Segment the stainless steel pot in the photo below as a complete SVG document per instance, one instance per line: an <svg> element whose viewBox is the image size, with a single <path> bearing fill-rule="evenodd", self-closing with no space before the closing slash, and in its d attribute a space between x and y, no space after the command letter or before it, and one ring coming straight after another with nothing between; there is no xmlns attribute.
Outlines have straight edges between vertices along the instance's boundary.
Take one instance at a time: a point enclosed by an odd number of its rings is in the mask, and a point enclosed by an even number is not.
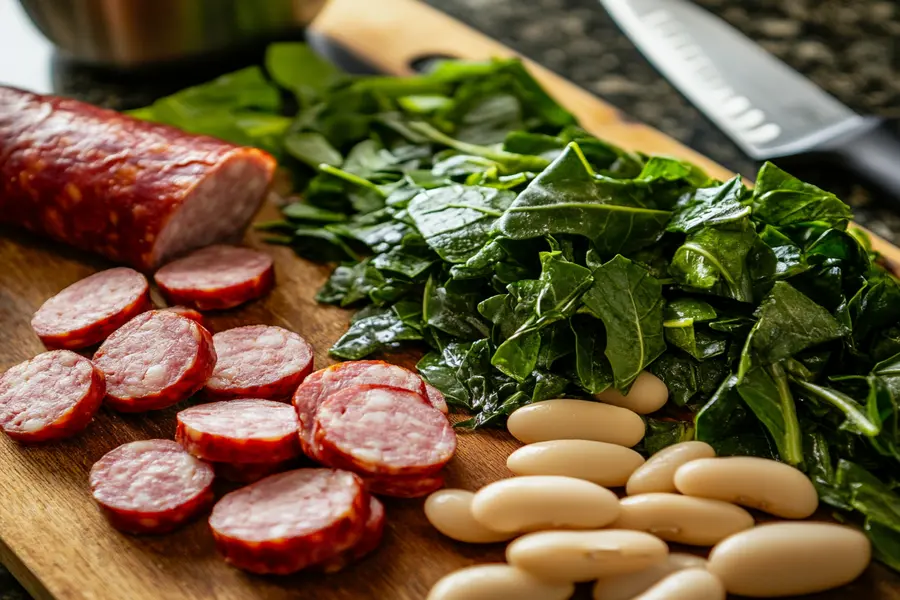
<svg viewBox="0 0 900 600"><path fill-rule="evenodd" d="M82 61L119 66L132 66L172 61L212 53L217 53L288 35L307 26L328 0L20 0L26 12L45 36L71 56Z"/></svg>

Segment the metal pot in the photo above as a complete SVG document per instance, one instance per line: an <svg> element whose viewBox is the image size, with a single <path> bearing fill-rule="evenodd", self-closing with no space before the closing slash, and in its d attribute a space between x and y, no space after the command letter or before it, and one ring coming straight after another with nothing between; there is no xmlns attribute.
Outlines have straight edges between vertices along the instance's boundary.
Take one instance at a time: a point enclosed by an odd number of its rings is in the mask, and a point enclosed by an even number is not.
<svg viewBox="0 0 900 600"><path fill-rule="evenodd" d="M304 28L326 4L327 0L20 0L26 12L45 36L65 52L80 61L123 67L169 62L209 54L222 53L268 40L288 36Z"/></svg>

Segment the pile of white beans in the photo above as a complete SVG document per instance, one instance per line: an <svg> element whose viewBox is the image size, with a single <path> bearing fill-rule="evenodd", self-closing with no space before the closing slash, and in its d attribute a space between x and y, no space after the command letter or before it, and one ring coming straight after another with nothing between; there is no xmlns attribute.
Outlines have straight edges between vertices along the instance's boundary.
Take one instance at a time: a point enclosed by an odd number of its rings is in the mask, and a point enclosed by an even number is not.
<svg viewBox="0 0 900 600"><path fill-rule="evenodd" d="M670 446L646 460L631 448L644 437L644 423L639 415L654 412L664 405L669 394L661 379L642 372L627 396L611 391L596 395L601 402L562 399L540 402L520 408L509 417L508 430L525 445L508 456L507 467L517 476L492 483L475 492L449 488L430 495L424 506L429 522L445 536L466 543L493 543L515 539L506 547L506 564L475 565L449 574L433 585L427 600L562 600L570 598L578 582L594 581L593 600L723 600L728 592L751 597L784 597L827 590L853 581L864 571L872 556L869 540L855 528L825 522L778 522L755 526L754 518L743 506L786 519L805 519L816 511L819 499L811 482L801 471L777 461L751 457L716 457L712 446L695 440ZM683 553L669 553L667 542L713 548L706 559ZM624 487L627 495L621 499L608 487Z"/></svg>

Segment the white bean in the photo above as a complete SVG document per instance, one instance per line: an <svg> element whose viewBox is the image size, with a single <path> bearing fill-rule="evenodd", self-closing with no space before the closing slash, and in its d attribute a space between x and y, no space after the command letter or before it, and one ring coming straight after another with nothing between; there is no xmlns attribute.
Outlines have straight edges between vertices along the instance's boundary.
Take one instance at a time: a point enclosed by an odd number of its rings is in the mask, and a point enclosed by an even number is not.
<svg viewBox="0 0 900 600"><path fill-rule="evenodd" d="M508 431L521 442L528 443L564 439L580 439L606 442L629 447L634 446L643 438L645 430L644 422L635 412L615 406L592 401L565 399L557 399L538 402L519 408L510 415L507 422Z"/></svg>
<svg viewBox="0 0 900 600"><path fill-rule="evenodd" d="M668 546L661 540L647 533L623 530L598 530L594 531L546 531L528 534L517 539L507 546L506 557L509 563L541 579L551 581L574 582L588 581L616 574L635 572L666 560Z"/></svg>
<svg viewBox="0 0 900 600"><path fill-rule="evenodd" d="M620 502L620 516L609 526L613 528L630 529L649 532L664 540L691 545L711 546L733 534L753 527L754 523L753 517L745 510L737 506L722 501L664 493L651 493L623 498Z"/></svg>
<svg viewBox="0 0 900 600"><path fill-rule="evenodd" d="M647 590L665 577L675 572L689 568L706 568L706 560L695 555L683 553L670 553L665 560L640 571L601 578L596 583L593 588L593 600L631 600Z"/></svg>
<svg viewBox="0 0 900 600"><path fill-rule="evenodd" d="M608 487L623 486L632 473L644 463L643 457L633 450L619 445L589 440L554 440L526 445L513 452L507 459L507 467L516 475L560 475L583 479Z"/></svg>
<svg viewBox="0 0 900 600"><path fill-rule="evenodd" d="M680 571L669 575L642 594L638 596L633 600L726 600L726 591L724 585L715 575L704 569L693 568Z"/></svg>
<svg viewBox="0 0 900 600"><path fill-rule="evenodd" d="M471 511L471 506L474 493L466 490L456 489L442 489L431 494L426 500L424 506L425 515L429 522L439 531L446 536L458 541L470 543L490 543L508 540L515 534L499 533L484 527L473 518Z"/></svg>
<svg viewBox="0 0 900 600"><path fill-rule="evenodd" d="M730 537L714 547L709 557L708 569L723 581L728 592L753 597L776 597L802 595L827 590L847 584L861 575L871 560L871 546L865 535L855 528L836 524L811 522L784 522L763 525Z"/></svg>
<svg viewBox="0 0 900 600"><path fill-rule="evenodd" d="M663 381L648 371L641 371L626 395L611 387L593 396L602 402L631 410L639 414L648 414L659 410L668 401L669 390Z"/></svg>
<svg viewBox="0 0 900 600"><path fill-rule="evenodd" d="M715 457L715 451L709 444L699 441L689 441L675 444L667 447L655 453L631 475L626 485L626 491L628 495L632 495L656 492L677 492L674 481L674 475L678 468L691 461L703 458L710 458Z"/></svg>
<svg viewBox="0 0 900 600"><path fill-rule="evenodd" d="M514 567L504 564L484 564L464 568L451 573L439 580L431 589L426 600L497 600L504 599L527 600L567 600L575 591L572 583L553 583L540 580Z"/></svg>
<svg viewBox="0 0 900 600"><path fill-rule="evenodd" d="M524 532L551 529L591 529L603 527L613 521L619 514L619 503L615 494L605 488L584 480L559 476L523 476L494 482L476 492L471 505L472 514L476 521L488 528L499 532Z"/></svg>
<svg viewBox="0 0 900 600"><path fill-rule="evenodd" d="M684 494L727 501L758 509L783 518L805 518L811 516L818 507L818 496L813 484L805 474L790 465L768 459L753 457L723 457L695 460L679 468L674 477L676 488Z"/></svg>

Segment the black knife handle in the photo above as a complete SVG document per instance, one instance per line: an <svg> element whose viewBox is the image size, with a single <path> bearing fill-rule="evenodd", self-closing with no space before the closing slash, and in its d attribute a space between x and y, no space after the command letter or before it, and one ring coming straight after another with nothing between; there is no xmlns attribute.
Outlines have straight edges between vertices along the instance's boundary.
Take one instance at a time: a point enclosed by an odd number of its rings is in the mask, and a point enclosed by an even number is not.
<svg viewBox="0 0 900 600"><path fill-rule="evenodd" d="M800 155L785 158L789 160L811 159L846 172L878 193L877 201L881 201L895 210L900 210L900 136L897 131L898 123L872 118L866 120L865 124L853 131L825 143L820 146Z"/></svg>

